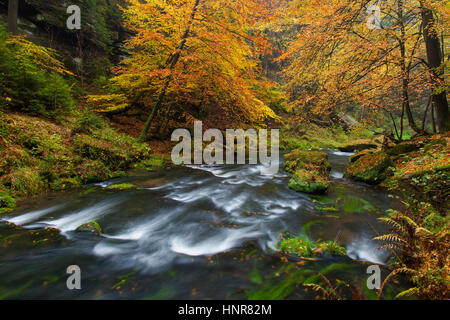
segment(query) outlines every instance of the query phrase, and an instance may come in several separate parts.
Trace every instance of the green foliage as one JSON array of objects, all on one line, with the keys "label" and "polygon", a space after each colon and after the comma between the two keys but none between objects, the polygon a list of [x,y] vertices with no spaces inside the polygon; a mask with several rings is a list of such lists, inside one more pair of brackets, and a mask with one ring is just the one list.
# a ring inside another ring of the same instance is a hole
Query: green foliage
[{"label": "green foliage", "polygon": [[15,199],[6,192],[5,193],[4,188],[0,188],[0,214],[2,214],[10,212],[15,208],[16,204],[16,203]]},{"label": "green foliage", "polygon": [[44,186],[42,182],[38,171],[36,170],[37,168],[24,167],[16,170],[7,175],[1,177],[0,181],[3,185],[11,190],[15,195],[22,196],[27,196],[36,194],[43,190]]},{"label": "green foliage", "polygon": [[1,199],[0,214],[13,210],[15,199],[35,195],[48,190],[64,190],[78,187],[86,183],[98,182],[125,175],[124,170],[131,168],[135,163],[149,161],[155,166],[161,162],[151,160],[148,146],[138,142],[133,138],[120,134],[110,127],[102,119],[87,113],[73,120],[74,129],[83,129],[90,134],[77,134],[73,135],[68,125],[58,125],[45,119],[16,114],[9,114],[0,112],[0,146],[4,155],[0,162],[0,195]]},{"label": "green foliage", "polygon": [[280,252],[287,253],[293,253],[299,255],[303,257],[308,257],[312,256],[316,254],[327,253],[334,255],[341,255],[346,256],[346,249],[340,246],[334,241],[324,241],[318,242],[310,240],[308,236],[309,229],[314,225],[323,222],[319,221],[311,221],[303,226],[300,234],[296,237],[287,237],[281,240],[279,247]]},{"label": "green foliage", "polygon": [[280,142],[280,148],[284,150],[291,150],[298,149],[305,150],[327,148],[336,149],[343,146],[348,143],[358,139],[370,139],[374,133],[366,130],[352,131],[345,131],[341,126],[327,127],[322,127],[309,123],[301,123],[288,121],[281,131]]},{"label": "green foliage", "polygon": [[6,33],[4,26],[0,24],[0,108],[7,109],[17,110],[33,114],[40,114],[48,117],[52,117],[69,112],[75,107],[70,93],[70,87],[60,74],[68,73],[55,57],[56,55],[53,51],[33,44],[21,38],[9,38]]},{"label": "green foliage", "polygon": [[98,130],[102,129],[106,127],[106,123],[104,121],[101,117],[96,115],[92,112],[88,110],[85,110],[77,120],[76,120],[73,131],[75,133],[80,133],[91,134],[94,130]]}]

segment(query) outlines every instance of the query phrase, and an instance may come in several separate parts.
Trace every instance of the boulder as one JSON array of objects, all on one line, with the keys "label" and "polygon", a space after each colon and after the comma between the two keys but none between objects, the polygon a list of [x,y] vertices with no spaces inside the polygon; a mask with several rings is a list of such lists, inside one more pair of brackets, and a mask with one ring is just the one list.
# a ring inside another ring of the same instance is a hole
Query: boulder
[{"label": "boulder", "polygon": [[418,150],[420,147],[420,146],[413,142],[405,142],[397,144],[391,148],[386,150],[386,153],[390,155],[399,155],[407,153]]},{"label": "boulder", "polygon": [[349,161],[352,163],[356,161],[360,158],[365,155],[374,153],[375,151],[372,149],[367,149],[350,156]]},{"label": "boulder", "polygon": [[325,152],[315,151],[307,151],[295,150],[290,153],[285,155],[285,170],[293,174],[297,169],[310,166],[316,166],[321,168],[321,169],[329,172],[332,169],[328,161],[328,156]]},{"label": "boulder", "polygon": [[101,227],[100,226],[96,220],[94,220],[89,223],[84,224],[78,227],[75,231],[80,232],[88,232],[93,233],[96,235],[100,235],[102,231]]},{"label": "boulder", "polygon": [[295,171],[295,172],[289,182],[288,186],[292,189],[299,192],[303,192],[311,194],[322,194],[326,192],[330,184],[329,177],[317,170],[303,169],[299,169]]},{"label": "boulder", "polygon": [[285,156],[285,170],[293,174],[293,175],[289,182],[288,187],[296,191],[314,194],[321,194],[326,192],[330,184],[330,173],[331,167],[329,163],[325,152],[313,151],[307,151],[295,150]]},{"label": "boulder", "polygon": [[25,229],[10,222],[4,221],[0,221],[0,248],[6,249],[6,248],[10,249],[15,248],[19,249],[45,246],[52,245],[63,245],[65,238],[61,234],[59,229],[49,227],[42,229]]},{"label": "boulder", "polygon": [[370,140],[358,140],[353,142],[352,142],[338,148],[340,151],[345,152],[357,152],[368,149],[377,149],[379,146],[377,144]]},{"label": "boulder", "polygon": [[364,155],[354,162],[347,167],[344,174],[344,177],[350,178],[371,184],[378,184],[385,180],[388,167],[392,166],[392,162],[388,154],[384,152],[380,151],[381,152],[372,153]]}]

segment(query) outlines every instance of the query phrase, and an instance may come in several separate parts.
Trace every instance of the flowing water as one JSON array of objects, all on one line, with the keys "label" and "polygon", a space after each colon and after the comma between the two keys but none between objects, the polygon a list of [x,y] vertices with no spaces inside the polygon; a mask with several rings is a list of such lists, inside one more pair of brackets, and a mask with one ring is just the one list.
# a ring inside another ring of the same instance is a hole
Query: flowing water
[{"label": "flowing water", "polygon": [[[24,202],[11,214],[3,219],[33,230],[50,226],[61,230],[65,241],[32,246],[13,246],[0,249],[0,298],[67,299],[221,299],[247,298],[266,299],[274,298],[307,299],[315,297],[297,285],[305,279],[314,279],[319,271],[333,281],[337,279],[349,282],[362,292],[366,292],[367,266],[371,264],[386,264],[388,252],[376,250],[377,244],[372,238],[387,229],[376,220],[388,209],[399,205],[385,190],[343,179],[343,172],[350,154],[328,151],[332,170],[332,187],[326,196],[310,196],[287,189],[289,175],[281,169],[276,175],[260,175],[263,165],[210,166],[189,166],[151,172],[134,172],[128,177],[105,182],[84,190],[55,193]],[[282,234],[298,235],[307,226],[310,239],[335,240],[347,250],[348,257],[338,257],[325,254],[310,262],[291,255],[287,261],[276,249]],[[72,264],[81,267],[82,290],[68,290],[66,286],[66,268]],[[102,226],[102,236],[74,231],[77,227],[94,219]],[[135,184],[141,188],[114,192],[106,186],[124,182]],[[326,214],[317,208],[336,208]]]}]

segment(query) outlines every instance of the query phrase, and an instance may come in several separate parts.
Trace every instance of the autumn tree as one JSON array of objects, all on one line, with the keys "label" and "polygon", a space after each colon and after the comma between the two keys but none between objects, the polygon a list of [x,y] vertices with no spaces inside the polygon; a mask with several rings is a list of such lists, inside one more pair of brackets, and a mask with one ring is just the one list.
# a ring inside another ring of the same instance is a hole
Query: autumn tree
[{"label": "autumn tree", "polygon": [[[284,9],[302,24],[296,38],[291,43],[289,48],[281,58],[290,64],[285,70],[288,83],[287,87],[292,106],[298,110],[306,111],[314,115],[331,116],[342,110],[367,110],[366,115],[373,115],[381,111],[387,114],[392,121],[396,135],[400,140],[403,135],[403,119],[405,115],[411,129],[417,132],[423,132],[414,117],[418,116],[431,93],[432,85],[428,76],[429,69],[425,61],[425,48],[422,35],[423,29],[420,3],[416,1],[405,1],[399,0],[385,1],[381,4],[380,25],[376,28],[370,28],[366,22],[372,12],[371,1],[336,0],[320,1],[288,1]],[[400,125],[395,123],[393,113],[400,114]]]},{"label": "autumn tree", "polygon": [[437,124],[441,133],[450,130],[450,115],[447,97],[447,91],[445,87],[444,70],[445,64],[443,51],[440,40],[438,31],[439,27],[435,20],[434,16],[436,12],[443,11],[440,16],[444,22],[447,22],[448,14],[448,10],[442,10],[443,8],[437,5],[435,1],[420,1],[420,5],[423,28],[424,29],[423,33],[426,49],[428,64],[433,86],[432,100],[436,111]]},{"label": "autumn tree", "polygon": [[[198,114],[204,112],[220,114],[219,120],[226,121],[233,119],[245,123],[260,122],[277,117],[258,96],[257,89],[264,82],[258,64],[258,54],[264,47],[265,41],[258,33],[252,29],[252,25],[265,14],[264,1],[254,0],[235,1],[217,0],[175,0],[171,1],[155,0],[140,1],[130,0],[129,5],[124,11],[125,24],[136,35],[125,44],[131,56],[113,71],[118,75],[111,80],[117,89],[118,99],[127,100],[124,110],[134,108],[149,111],[149,116],[140,137],[145,140],[148,131],[154,122],[155,117],[159,116],[158,127],[172,108],[181,108],[185,112]],[[115,113],[120,111],[109,107],[106,111]],[[97,101],[102,100],[98,97],[91,97]]]}]

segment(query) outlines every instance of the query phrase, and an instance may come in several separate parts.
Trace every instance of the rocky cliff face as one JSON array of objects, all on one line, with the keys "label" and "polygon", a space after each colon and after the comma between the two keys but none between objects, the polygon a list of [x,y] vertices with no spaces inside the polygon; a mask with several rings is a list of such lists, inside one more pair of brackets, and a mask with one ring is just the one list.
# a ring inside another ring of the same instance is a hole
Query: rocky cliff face
[{"label": "rocky cliff face", "polygon": [[[109,65],[117,63],[123,53],[121,49],[121,43],[130,35],[122,26],[121,15],[118,5],[125,6],[125,0],[53,0],[49,1],[39,0],[19,0],[19,29],[22,34],[27,34],[34,42],[56,49],[62,55],[67,66],[78,74],[82,74],[86,78],[94,79],[101,75]],[[67,20],[70,15],[66,12],[69,5],[78,5],[81,10],[81,30],[69,30],[66,25]],[[0,0],[0,14],[5,24],[8,8],[8,0]]]}]

